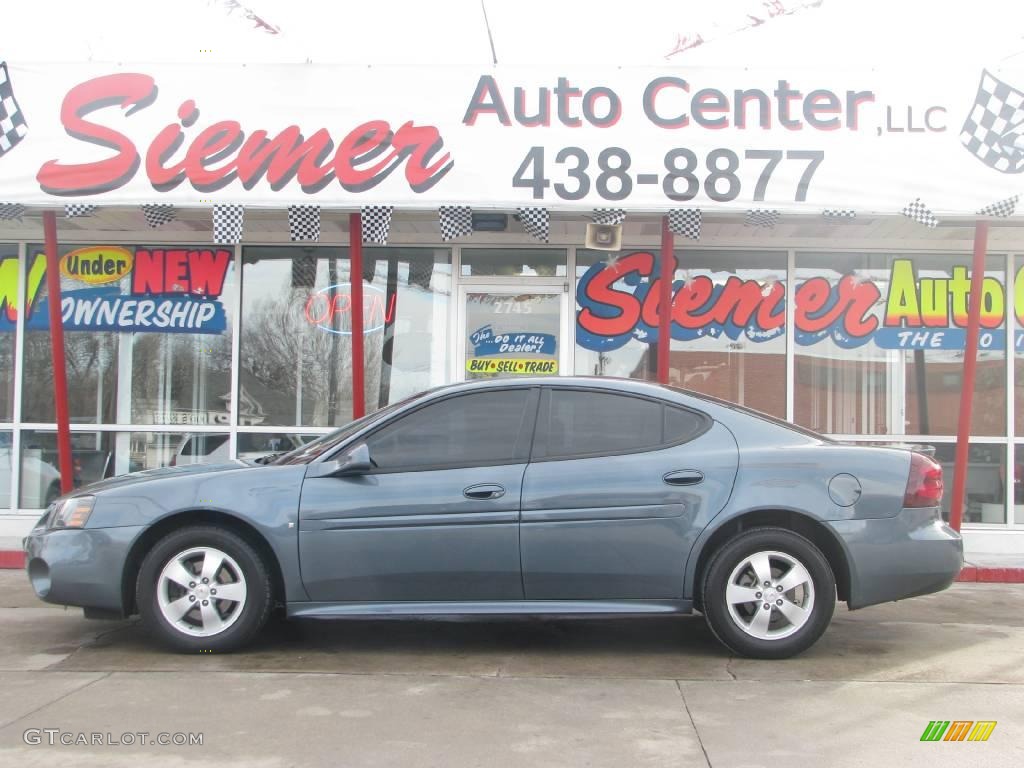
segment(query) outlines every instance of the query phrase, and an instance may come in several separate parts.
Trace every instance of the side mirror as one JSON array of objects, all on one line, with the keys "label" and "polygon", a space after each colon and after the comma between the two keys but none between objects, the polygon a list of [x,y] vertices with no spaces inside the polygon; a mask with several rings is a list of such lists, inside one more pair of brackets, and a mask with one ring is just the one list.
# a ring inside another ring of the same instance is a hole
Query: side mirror
[{"label": "side mirror", "polygon": [[365,443],[360,443],[351,449],[341,460],[341,465],[334,476],[354,475],[363,474],[372,470],[372,464],[368,448]]},{"label": "side mirror", "polygon": [[365,444],[358,444],[347,452],[341,459],[311,464],[307,471],[307,478],[354,476],[366,473],[373,469],[368,448]]}]

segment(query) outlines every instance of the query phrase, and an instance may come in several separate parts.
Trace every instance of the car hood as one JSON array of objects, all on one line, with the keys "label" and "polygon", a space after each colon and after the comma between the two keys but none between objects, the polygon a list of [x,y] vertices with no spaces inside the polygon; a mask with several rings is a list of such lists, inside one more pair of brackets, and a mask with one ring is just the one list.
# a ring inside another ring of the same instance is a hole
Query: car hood
[{"label": "car hood", "polygon": [[236,460],[212,464],[200,464],[150,469],[109,478],[75,490],[76,494],[101,492],[108,489],[118,488],[151,480],[219,473],[223,473],[248,469],[258,469],[263,465],[241,460]]}]

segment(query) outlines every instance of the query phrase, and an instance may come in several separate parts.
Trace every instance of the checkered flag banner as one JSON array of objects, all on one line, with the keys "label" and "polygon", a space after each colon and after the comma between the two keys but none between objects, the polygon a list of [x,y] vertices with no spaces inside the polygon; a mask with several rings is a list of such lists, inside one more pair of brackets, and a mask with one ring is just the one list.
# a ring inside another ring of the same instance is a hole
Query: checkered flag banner
[{"label": "checkered flag banner", "polygon": [[931,228],[937,227],[939,221],[928,207],[919,197],[914,200],[902,209],[901,213],[916,222]]},{"label": "checkered flag banner", "polygon": [[1004,218],[1014,215],[1016,205],[1020,196],[1019,194],[1006,199],[991,204],[977,211],[977,215]]},{"label": "checkered flag banner", "polygon": [[779,210],[769,209],[753,209],[748,211],[744,222],[745,226],[769,228],[775,227],[779,220],[780,214]]},{"label": "checkered flag banner", "polygon": [[854,219],[856,216],[856,212],[851,209],[825,209],[822,214],[825,219],[836,221]]},{"label": "checkered flag banner", "polygon": [[0,203],[0,220],[20,220],[26,211],[26,209],[24,205],[13,203]]},{"label": "checkered flag banner", "polygon": [[547,243],[549,239],[550,225],[550,215],[548,209],[543,207],[520,207],[518,210],[519,219],[525,231],[536,239],[543,242]]},{"label": "checkered flag banner", "polygon": [[671,209],[668,214],[668,230],[674,234],[696,240],[700,240],[702,221],[702,210],[696,209]]},{"label": "checkered flag banner", "polygon": [[987,71],[983,71],[974,105],[962,128],[960,138],[966,149],[991,168],[1004,173],[1024,173],[1024,92],[1001,81]]},{"label": "checkered flag banner", "polygon": [[212,213],[213,233],[213,240],[214,244],[231,245],[239,243],[242,238],[244,219],[244,206],[235,204],[214,204]]},{"label": "checkered flag banner", "polygon": [[321,210],[319,205],[291,205],[288,209],[289,232],[291,241],[318,241],[320,237],[321,225]]},{"label": "checkered flag banner", "polygon": [[472,209],[468,206],[441,206],[439,210],[439,223],[443,240],[448,241],[472,233]]},{"label": "checkered flag banner", "polygon": [[90,204],[73,203],[65,205],[65,218],[87,217],[92,216],[98,209],[98,205]]},{"label": "checkered flag banner", "polygon": [[14,95],[6,62],[1,62],[0,67],[0,156],[4,155],[22,140],[27,132],[27,123]]},{"label": "checkered flag banner", "polygon": [[592,217],[593,222],[600,225],[617,225],[622,224],[626,216],[625,210],[621,209],[616,209],[598,208],[593,210]]},{"label": "checkered flag banner", "polygon": [[176,212],[173,205],[160,203],[162,204],[144,204],[140,206],[147,225],[151,228],[158,228],[176,219]]},{"label": "checkered flag banner", "polygon": [[360,211],[362,227],[362,240],[366,243],[375,243],[386,246],[389,235],[393,211],[393,206],[363,206]]}]

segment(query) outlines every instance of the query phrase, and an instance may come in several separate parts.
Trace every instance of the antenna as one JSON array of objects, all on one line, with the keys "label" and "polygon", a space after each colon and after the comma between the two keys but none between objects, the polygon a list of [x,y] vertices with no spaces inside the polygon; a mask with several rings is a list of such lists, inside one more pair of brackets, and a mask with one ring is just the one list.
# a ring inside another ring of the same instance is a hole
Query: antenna
[{"label": "antenna", "polygon": [[481,0],[481,7],[482,9],[489,42],[492,54],[493,64],[496,65],[498,63],[491,29],[488,18],[485,4],[485,0]]}]

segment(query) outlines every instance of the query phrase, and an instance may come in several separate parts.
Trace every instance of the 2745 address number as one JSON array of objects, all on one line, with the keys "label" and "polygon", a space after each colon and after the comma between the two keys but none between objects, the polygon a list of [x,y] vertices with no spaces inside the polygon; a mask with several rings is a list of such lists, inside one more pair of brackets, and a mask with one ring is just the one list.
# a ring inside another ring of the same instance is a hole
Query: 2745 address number
[{"label": "2745 address number", "polygon": [[[690,201],[702,191],[711,201],[726,202],[734,200],[740,195],[742,184],[739,174],[740,159],[737,153],[727,148],[717,148],[708,152],[701,163],[696,153],[687,148],[675,148],[668,151],[664,158],[665,175],[650,173],[631,173],[631,157],[623,147],[608,147],[597,155],[596,173],[592,170],[590,156],[581,147],[564,147],[554,156],[554,164],[565,167],[568,183],[552,183],[545,173],[545,147],[533,146],[528,152],[512,178],[512,187],[530,189],[534,200],[542,200],[548,187],[562,200],[582,200],[589,194],[592,186],[600,197],[611,202],[629,198],[635,184],[661,184],[665,196],[671,201]],[[744,151],[744,160],[763,163],[754,188],[753,201],[763,201],[774,171],[783,162],[804,162],[805,167],[794,192],[794,201],[805,201],[815,172],[824,159],[824,151],[748,149]]]}]

